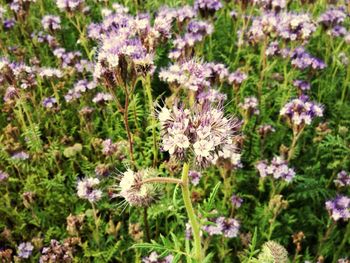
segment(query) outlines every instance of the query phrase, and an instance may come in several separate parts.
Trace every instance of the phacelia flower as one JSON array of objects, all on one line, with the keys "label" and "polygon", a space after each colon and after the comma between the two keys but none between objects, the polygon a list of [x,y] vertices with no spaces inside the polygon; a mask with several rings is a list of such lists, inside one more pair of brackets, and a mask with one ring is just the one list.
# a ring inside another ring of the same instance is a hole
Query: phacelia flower
[{"label": "phacelia flower", "polygon": [[227,160],[234,166],[240,166],[240,156],[237,149],[235,140],[240,124],[238,120],[231,118],[225,117],[222,108],[216,106],[212,106],[207,102],[201,104],[197,104],[190,110],[186,109],[181,106],[174,105],[172,109],[164,107],[160,110],[158,117],[161,123],[162,139],[162,146],[164,151],[168,151],[170,155],[177,159],[183,160],[193,154],[195,162],[198,166],[203,167],[216,163],[221,160]]},{"label": "phacelia flower", "polygon": [[293,83],[293,85],[297,88],[302,92],[304,92],[308,90],[310,90],[311,86],[309,82],[302,80],[294,80]]},{"label": "phacelia flower", "polygon": [[229,74],[228,78],[228,82],[233,85],[238,86],[242,84],[242,82],[248,78],[247,74],[239,70],[236,70],[236,71],[230,74]]},{"label": "phacelia flower", "polygon": [[56,4],[58,8],[62,11],[66,11],[69,13],[71,13],[75,11],[82,10],[84,2],[84,0],[56,0]]},{"label": "phacelia flower", "polygon": [[334,221],[338,221],[338,220],[342,219],[346,221],[350,218],[350,198],[346,196],[340,195],[334,199],[330,200],[325,203],[326,204],[326,208]]},{"label": "phacelia flower", "polygon": [[0,183],[6,181],[9,177],[8,173],[4,172],[5,171],[0,170]]},{"label": "phacelia flower", "polygon": [[258,132],[261,138],[265,139],[267,135],[276,131],[275,128],[268,124],[264,124],[264,125],[259,126]]},{"label": "phacelia flower", "polygon": [[173,260],[173,256],[171,255],[169,255],[163,258],[156,253],[157,252],[153,252],[147,257],[142,258],[142,262],[145,263],[171,263]]},{"label": "phacelia flower", "polygon": [[240,225],[239,221],[233,218],[218,217],[218,218],[210,220],[208,221],[212,221],[212,223],[204,226],[201,228],[211,236],[214,235],[222,235],[225,237],[230,238],[237,237],[239,232],[240,226]]},{"label": "phacelia flower", "polygon": [[194,4],[194,6],[195,10],[199,11],[202,16],[205,17],[213,16],[215,13],[217,11],[222,8],[222,4],[220,0],[196,0]]},{"label": "phacelia flower", "polygon": [[15,152],[17,153],[12,154],[11,158],[15,160],[27,160],[29,158],[29,154],[23,151],[18,151],[20,152]]},{"label": "phacelia flower", "polygon": [[233,206],[233,207],[237,208],[241,207],[242,203],[243,203],[243,199],[240,197],[234,194],[231,197],[231,202]]},{"label": "phacelia flower", "polygon": [[99,201],[102,197],[102,191],[98,189],[96,189],[100,182],[98,178],[85,178],[83,179],[78,181],[77,188],[77,194],[80,198],[88,200],[90,202],[95,202]]},{"label": "phacelia flower", "polygon": [[343,7],[336,8],[332,7],[330,8],[322,14],[320,16],[318,20],[319,23],[322,24],[323,27],[328,28],[343,24],[347,16],[347,15]]},{"label": "phacelia flower", "polygon": [[313,102],[309,101],[308,96],[302,96],[297,99],[293,99],[293,100],[284,105],[280,111],[280,115],[284,117],[292,127],[298,128],[299,130],[306,125],[310,125],[313,119],[317,117],[323,117],[323,108],[320,104]]},{"label": "phacelia flower", "polygon": [[144,180],[154,175],[154,171],[150,169],[146,169],[135,172],[130,169],[121,174],[121,178],[118,186],[117,187],[120,192],[119,192],[118,196],[123,197],[127,203],[133,206],[142,207],[146,207],[155,201],[156,195],[156,185],[151,183],[143,183],[143,179]]},{"label": "phacelia flower", "polygon": [[303,47],[298,47],[292,52],[290,56],[291,58],[291,64],[297,68],[303,70],[309,68],[313,69],[314,70],[319,70],[323,69],[327,66],[326,65],[322,60],[315,57],[314,57],[307,52],[305,50]]},{"label": "phacelia flower", "polygon": [[103,147],[102,151],[104,155],[109,156],[113,155],[118,149],[117,143],[113,143],[111,139],[107,139],[102,142],[102,147]]},{"label": "phacelia flower", "polygon": [[111,94],[107,93],[98,92],[92,100],[94,103],[99,104],[107,102],[112,100],[113,98]]},{"label": "phacelia flower", "polygon": [[274,11],[278,12],[283,9],[286,8],[286,0],[254,0],[254,4],[255,3],[260,6],[265,10]]},{"label": "phacelia flower", "polygon": [[22,242],[24,243],[20,243],[20,245],[18,247],[18,257],[25,259],[28,259],[31,255],[34,248],[34,247],[31,242]]},{"label": "phacelia flower", "polygon": [[50,109],[55,108],[53,107],[57,106],[57,102],[56,98],[52,97],[47,97],[49,98],[44,98],[44,99],[42,103],[45,108]]},{"label": "phacelia flower", "polygon": [[203,175],[199,172],[195,171],[189,171],[189,177],[191,181],[191,182],[194,186],[198,185],[200,180],[202,176]]},{"label": "phacelia flower", "polygon": [[274,177],[272,178],[285,180],[287,182],[291,182],[295,175],[295,172],[293,168],[289,168],[288,166],[288,162],[280,157],[274,157],[271,162],[270,164],[266,161],[261,161],[257,163],[256,168],[258,171],[261,177],[263,178],[270,175],[272,176]]},{"label": "phacelia flower", "polygon": [[345,171],[344,170],[342,171],[337,174],[337,178],[334,181],[335,184],[340,187],[350,186],[350,174],[349,174]]},{"label": "phacelia flower", "polygon": [[60,23],[61,23],[60,17],[51,15],[47,15],[43,17],[42,21],[42,25],[45,30],[54,31],[60,29],[61,27]]},{"label": "phacelia flower", "polygon": [[39,260],[39,263],[63,262],[71,262],[73,261],[73,257],[74,247],[75,246],[81,242],[79,237],[72,237],[64,240],[61,245],[59,241],[52,239],[49,246],[48,247],[44,247],[41,252],[42,254]]},{"label": "phacelia flower", "polygon": [[248,97],[246,98],[245,98],[243,103],[239,103],[239,105],[238,105],[245,114],[246,115],[250,116],[253,115],[259,115],[260,111],[259,112],[258,105],[259,107],[258,101],[256,97]]}]

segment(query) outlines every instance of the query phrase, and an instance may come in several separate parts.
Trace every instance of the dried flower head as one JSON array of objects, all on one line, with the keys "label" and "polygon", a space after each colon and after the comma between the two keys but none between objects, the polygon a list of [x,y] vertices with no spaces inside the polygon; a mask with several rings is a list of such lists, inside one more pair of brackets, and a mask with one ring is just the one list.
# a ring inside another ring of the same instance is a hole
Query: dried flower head
[{"label": "dried flower head", "polygon": [[288,253],[286,249],[275,241],[268,241],[263,245],[261,253],[258,256],[258,262],[271,263],[287,263],[288,261]]},{"label": "dried flower head", "polygon": [[133,206],[142,207],[146,207],[155,201],[156,197],[156,185],[149,183],[143,183],[143,179],[144,180],[153,176],[155,171],[151,169],[146,169],[135,172],[130,169],[121,174],[120,182],[117,187],[119,193],[117,196],[123,197],[127,203]]}]

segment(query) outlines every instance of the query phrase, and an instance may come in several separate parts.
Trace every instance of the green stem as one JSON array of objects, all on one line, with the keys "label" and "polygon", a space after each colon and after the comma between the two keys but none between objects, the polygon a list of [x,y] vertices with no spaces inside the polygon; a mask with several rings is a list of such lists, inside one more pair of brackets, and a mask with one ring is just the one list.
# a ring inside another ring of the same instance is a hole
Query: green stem
[{"label": "green stem", "polygon": [[335,254],[334,255],[332,263],[338,262],[337,261],[339,258],[339,256],[346,243],[349,242],[350,238],[350,221],[347,225],[346,231],[344,235],[344,237]]},{"label": "green stem", "polygon": [[153,100],[151,86],[151,82],[150,75],[148,74],[145,79],[144,84],[149,102],[149,108],[151,116],[152,135],[153,141],[153,166],[155,167],[157,163],[158,159],[158,149],[157,142],[156,125],[157,123],[155,118],[155,114]]},{"label": "green stem", "polygon": [[188,163],[184,163],[183,167],[181,181],[182,179],[182,192],[184,203],[189,219],[190,224],[192,228],[192,232],[194,241],[194,250],[195,256],[194,254],[195,262],[201,263],[202,261],[201,241],[200,232],[200,225],[196,217],[191,201],[190,193],[189,188],[189,181],[188,177],[189,169],[189,165]]}]

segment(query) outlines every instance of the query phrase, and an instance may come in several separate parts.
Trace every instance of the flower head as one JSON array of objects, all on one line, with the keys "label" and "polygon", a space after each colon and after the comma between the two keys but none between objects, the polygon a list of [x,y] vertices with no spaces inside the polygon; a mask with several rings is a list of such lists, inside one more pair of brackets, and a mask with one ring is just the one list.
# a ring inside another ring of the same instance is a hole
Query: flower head
[{"label": "flower head", "polygon": [[330,215],[334,221],[338,221],[338,220],[342,219],[346,221],[350,218],[350,198],[346,196],[340,195],[335,198],[336,199],[328,200],[325,204],[327,209]]},{"label": "flower head", "polygon": [[337,174],[337,178],[334,181],[335,184],[340,187],[349,186],[350,186],[350,174],[349,174],[345,171],[343,170]]},{"label": "flower head", "polygon": [[288,162],[280,157],[274,157],[271,162],[270,164],[266,161],[261,161],[257,163],[256,168],[259,172],[259,173],[262,178],[267,176],[270,175],[274,177],[272,178],[278,179],[282,179],[288,182],[291,182],[295,175],[295,172],[293,168],[289,168],[288,166]]},{"label": "flower head", "polygon": [[85,178],[79,181],[78,182],[77,189],[77,193],[80,198],[88,200],[90,202],[95,202],[99,201],[102,197],[102,191],[96,188],[99,184],[100,182],[98,178]]},{"label": "flower head", "polygon": [[154,170],[148,169],[142,170],[135,172],[130,169],[121,174],[121,178],[118,186],[119,192],[118,196],[123,197],[127,203],[128,203],[132,206],[143,207],[148,206],[153,203],[156,197],[156,185],[149,183],[143,183],[143,179],[144,180],[150,177],[154,174]]},{"label": "flower head", "polygon": [[20,243],[20,245],[18,247],[18,255],[19,257],[24,259],[28,259],[32,253],[34,247],[31,242],[22,242],[24,243]]}]

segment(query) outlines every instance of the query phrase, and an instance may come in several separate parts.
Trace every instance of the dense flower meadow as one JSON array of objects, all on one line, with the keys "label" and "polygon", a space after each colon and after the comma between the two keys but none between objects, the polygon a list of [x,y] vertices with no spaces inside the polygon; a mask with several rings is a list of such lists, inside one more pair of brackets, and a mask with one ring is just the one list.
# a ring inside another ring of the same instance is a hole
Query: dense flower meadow
[{"label": "dense flower meadow", "polygon": [[0,8],[0,262],[120,262],[165,263],[176,262],[199,263],[223,262],[268,263],[350,263],[350,2],[346,0],[139,0],[127,1],[97,0],[1,0]]}]

